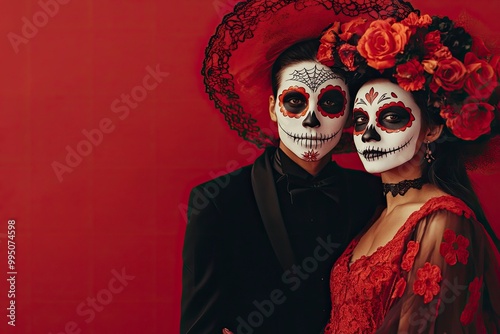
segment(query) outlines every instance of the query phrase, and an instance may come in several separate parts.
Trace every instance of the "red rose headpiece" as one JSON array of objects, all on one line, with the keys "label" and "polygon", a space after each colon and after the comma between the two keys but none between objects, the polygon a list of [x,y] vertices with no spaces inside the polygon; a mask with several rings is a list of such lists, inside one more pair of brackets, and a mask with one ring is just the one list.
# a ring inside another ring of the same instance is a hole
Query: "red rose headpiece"
[{"label": "red rose headpiece", "polygon": [[408,91],[429,90],[429,106],[439,114],[452,134],[458,138],[469,141],[475,140],[484,135],[491,133],[491,126],[500,106],[498,97],[500,74],[500,57],[492,55],[480,39],[474,39],[461,27],[457,27],[448,17],[434,17],[412,13],[400,21],[393,18],[376,20],[371,22],[358,18],[346,23],[333,23],[322,35],[318,58],[323,63],[330,66],[340,66],[349,71],[363,74],[372,69],[393,77],[400,87]]}]

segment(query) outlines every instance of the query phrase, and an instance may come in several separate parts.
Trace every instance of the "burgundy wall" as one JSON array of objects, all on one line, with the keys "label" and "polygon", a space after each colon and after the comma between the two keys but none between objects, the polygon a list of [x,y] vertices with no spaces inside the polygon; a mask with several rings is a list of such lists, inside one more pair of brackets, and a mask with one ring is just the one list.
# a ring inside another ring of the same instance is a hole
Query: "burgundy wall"
[{"label": "burgundy wall", "polygon": [[[22,0],[3,2],[0,24],[0,107],[0,278],[0,333],[178,333],[181,278],[181,253],[187,199],[190,188],[198,183],[251,162],[259,152],[230,131],[204,92],[200,70],[204,48],[216,25],[237,0],[158,1],[119,1]],[[466,1],[445,0],[435,1],[417,0],[414,6],[425,5],[429,14],[463,15],[467,2],[478,7],[466,9],[468,14],[489,29],[491,40],[496,42],[500,31],[499,2],[486,0]],[[493,197],[498,195],[499,175],[473,176],[478,182],[478,191],[493,224],[499,230],[500,208]],[[8,222],[11,218],[15,223],[15,298],[8,298],[7,271]],[[16,330],[7,324],[9,300],[16,300]],[[357,157],[346,156],[339,158],[342,164],[359,168]]]}]

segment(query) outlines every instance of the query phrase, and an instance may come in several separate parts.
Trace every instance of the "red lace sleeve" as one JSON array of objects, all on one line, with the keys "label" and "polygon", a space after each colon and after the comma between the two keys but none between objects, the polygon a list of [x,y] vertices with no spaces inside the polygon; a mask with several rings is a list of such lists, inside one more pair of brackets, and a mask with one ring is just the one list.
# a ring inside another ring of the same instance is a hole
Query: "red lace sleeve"
[{"label": "red lace sleeve", "polygon": [[410,236],[403,251],[400,272],[394,283],[390,307],[382,325],[376,333],[499,333],[500,305],[500,274],[498,262],[488,236],[480,224],[464,210],[462,215],[443,210],[439,210],[420,220]]}]

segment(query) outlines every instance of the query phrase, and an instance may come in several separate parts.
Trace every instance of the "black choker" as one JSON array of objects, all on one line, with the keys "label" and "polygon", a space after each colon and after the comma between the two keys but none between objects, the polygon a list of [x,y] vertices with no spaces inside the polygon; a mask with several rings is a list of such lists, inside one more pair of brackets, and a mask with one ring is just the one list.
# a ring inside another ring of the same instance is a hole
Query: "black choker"
[{"label": "black choker", "polygon": [[393,197],[394,197],[399,194],[399,195],[404,196],[404,195],[410,188],[421,189],[424,184],[426,183],[423,177],[421,177],[416,179],[410,180],[404,180],[398,183],[383,183],[383,192],[385,197],[390,191]]}]

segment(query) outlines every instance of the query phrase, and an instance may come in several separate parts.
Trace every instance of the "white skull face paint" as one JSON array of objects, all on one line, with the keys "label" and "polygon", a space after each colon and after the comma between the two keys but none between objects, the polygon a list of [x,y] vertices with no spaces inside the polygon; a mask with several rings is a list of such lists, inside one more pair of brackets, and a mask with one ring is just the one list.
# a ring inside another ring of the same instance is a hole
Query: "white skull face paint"
[{"label": "white skull face paint", "polygon": [[421,128],[421,111],[411,94],[395,84],[386,79],[377,79],[364,84],[357,93],[353,109],[354,127],[354,142],[361,160],[366,170],[370,173],[380,173],[397,167],[411,160],[416,152],[416,146]]},{"label": "white skull face paint", "polygon": [[330,68],[315,61],[303,61],[283,68],[277,94],[277,98],[274,109],[277,119],[279,135],[283,144],[299,158],[306,161],[316,161],[322,158],[335,147],[340,139],[344,125],[347,119],[349,98],[348,90],[343,78],[334,73]]}]

